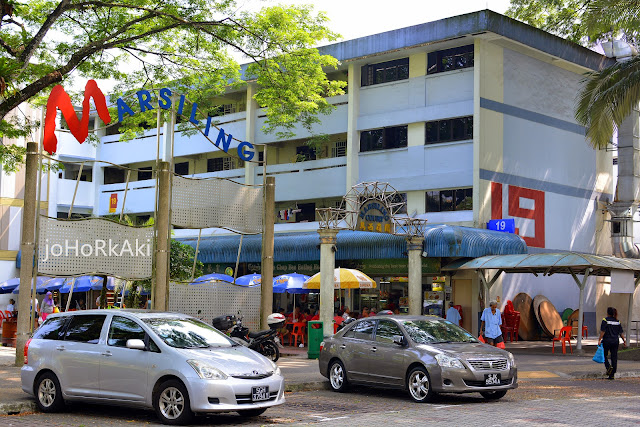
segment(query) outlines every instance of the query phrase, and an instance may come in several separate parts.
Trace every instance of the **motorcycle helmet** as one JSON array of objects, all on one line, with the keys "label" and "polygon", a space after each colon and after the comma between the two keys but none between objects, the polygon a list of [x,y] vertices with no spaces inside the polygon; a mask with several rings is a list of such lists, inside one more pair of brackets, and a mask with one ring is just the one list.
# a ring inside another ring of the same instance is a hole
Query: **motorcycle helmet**
[{"label": "motorcycle helmet", "polygon": [[271,313],[267,318],[267,324],[272,330],[281,328],[284,324],[286,320],[286,318],[283,314],[277,313]]}]

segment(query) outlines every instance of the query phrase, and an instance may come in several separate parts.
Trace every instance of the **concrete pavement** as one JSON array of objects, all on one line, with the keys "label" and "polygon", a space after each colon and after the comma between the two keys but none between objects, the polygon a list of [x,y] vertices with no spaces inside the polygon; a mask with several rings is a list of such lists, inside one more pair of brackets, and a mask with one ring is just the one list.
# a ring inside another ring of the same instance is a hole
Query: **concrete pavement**
[{"label": "concrete pavement", "polygon": [[[556,347],[556,354],[551,354],[551,342],[533,342],[507,343],[507,349],[515,355],[520,380],[573,379],[604,378],[604,365],[594,363],[591,358],[595,352],[596,340],[586,340],[584,354],[580,356],[568,353],[564,355]],[[35,411],[35,401],[22,390],[20,384],[20,368],[14,366],[15,348],[0,347],[0,415]],[[285,377],[286,391],[320,390],[328,387],[328,381],[319,373],[317,361],[307,359],[305,349],[285,348],[284,355],[278,362]],[[619,360],[617,378],[640,377],[640,361]]]}]

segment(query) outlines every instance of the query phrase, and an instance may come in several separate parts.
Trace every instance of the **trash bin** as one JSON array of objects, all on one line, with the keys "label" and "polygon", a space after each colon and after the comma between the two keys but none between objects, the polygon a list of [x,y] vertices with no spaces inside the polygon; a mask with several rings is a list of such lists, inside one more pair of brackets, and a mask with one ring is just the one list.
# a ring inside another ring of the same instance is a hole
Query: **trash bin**
[{"label": "trash bin", "polygon": [[319,357],[320,349],[320,345],[324,338],[323,331],[323,322],[319,321],[310,321],[307,323],[308,339],[308,359],[316,359]]}]

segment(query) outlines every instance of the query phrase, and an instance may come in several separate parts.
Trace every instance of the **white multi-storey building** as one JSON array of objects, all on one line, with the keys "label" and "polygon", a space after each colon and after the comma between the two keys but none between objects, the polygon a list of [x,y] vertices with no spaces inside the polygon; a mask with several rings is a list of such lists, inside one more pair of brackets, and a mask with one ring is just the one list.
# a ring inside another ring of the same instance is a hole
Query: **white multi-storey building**
[{"label": "white multi-storey building", "polygon": [[[434,241],[425,241],[425,254],[438,259],[425,270],[425,291],[441,266],[454,259],[498,253],[561,251],[611,254],[610,231],[602,205],[613,196],[612,152],[591,150],[585,139],[585,129],[574,121],[574,103],[585,73],[611,63],[610,58],[490,11],[482,11],[324,46],[320,51],[338,58],[342,65],[328,77],[347,81],[346,94],[328,99],[336,108],[315,127],[314,134],[328,134],[328,141],[316,153],[305,143],[312,135],[300,127],[295,138],[282,140],[261,131],[266,116],[252,98],[255,88],[253,83],[219,98],[218,124],[237,139],[267,146],[267,173],[276,179],[276,271],[317,272],[317,208],[336,206],[351,186],[363,181],[389,182],[406,200],[406,213],[428,219],[429,224],[448,224]],[[69,133],[59,133],[59,158],[66,161],[101,160],[133,168],[124,212],[141,216],[153,215],[155,191],[152,173],[158,148],[154,128],[139,139],[123,142],[108,129],[97,146],[77,143]],[[403,295],[401,275],[404,242],[384,235],[364,238],[353,231],[338,234],[337,264],[358,265],[377,279],[383,292],[350,296],[352,305],[374,304],[378,309],[389,295]],[[259,185],[263,169],[223,152],[199,135],[189,137],[176,133],[173,164],[177,174],[201,177],[217,176]],[[125,171],[101,163],[84,165],[75,199],[73,213],[106,216],[115,193],[120,213],[125,187]],[[578,290],[570,276],[538,277],[515,274],[504,277],[490,292],[504,301],[521,292],[546,295],[561,312],[565,307],[578,308]],[[212,270],[234,265],[239,238],[214,230],[204,231],[200,257]],[[67,217],[80,167],[74,164],[50,179],[48,212],[51,217]],[[449,279],[455,301],[465,309],[465,327],[476,328],[478,277],[459,273]],[[259,238],[246,238],[240,260],[244,272],[259,269]],[[466,228],[485,229],[489,219],[514,218],[518,238],[510,234],[498,239],[494,234]],[[596,302],[604,290],[595,280],[588,286],[585,322],[594,331]],[[194,233],[179,229],[175,235],[195,244]],[[383,265],[385,259],[398,260],[398,265]]]}]

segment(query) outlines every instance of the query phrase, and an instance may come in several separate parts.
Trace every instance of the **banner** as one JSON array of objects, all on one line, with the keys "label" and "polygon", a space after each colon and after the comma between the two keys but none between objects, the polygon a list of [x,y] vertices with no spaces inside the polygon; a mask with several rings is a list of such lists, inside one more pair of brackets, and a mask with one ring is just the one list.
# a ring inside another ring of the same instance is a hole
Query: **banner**
[{"label": "banner", "polygon": [[262,232],[263,202],[263,194],[262,187],[247,186],[228,180],[219,178],[199,179],[192,179],[174,175],[172,191],[172,208],[171,223],[182,228],[198,229],[214,227],[219,227],[247,234],[257,234]]},{"label": "banner", "polygon": [[149,278],[152,274],[153,237],[153,227],[131,227],[100,218],[93,218],[77,220],[65,220],[46,217],[41,217],[38,253],[38,272],[43,275],[62,276],[90,274],[103,274],[132,280]]}]

